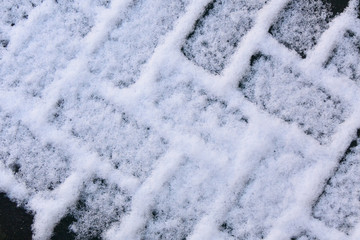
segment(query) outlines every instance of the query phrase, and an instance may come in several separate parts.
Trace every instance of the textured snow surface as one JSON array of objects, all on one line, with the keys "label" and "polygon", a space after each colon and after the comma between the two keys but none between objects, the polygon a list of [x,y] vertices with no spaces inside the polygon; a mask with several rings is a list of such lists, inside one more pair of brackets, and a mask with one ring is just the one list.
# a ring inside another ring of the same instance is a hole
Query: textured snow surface
[{"label": "textured snow surface", "polygon": [[33,239],[50,240],[55,227],[64,218],[71,222],[69,229],[80,239],[150,239],[193,240],[215,239],[360,240],[360,49],[359,1],[296,0],[85,0],[0,0],[0,190],[34,214]]}]

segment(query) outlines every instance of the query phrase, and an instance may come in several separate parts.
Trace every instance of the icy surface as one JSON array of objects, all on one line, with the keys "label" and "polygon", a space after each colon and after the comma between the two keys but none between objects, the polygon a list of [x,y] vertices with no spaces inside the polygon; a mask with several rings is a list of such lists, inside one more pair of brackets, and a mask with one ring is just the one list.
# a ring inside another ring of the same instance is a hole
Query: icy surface
[{"label": "icy surface", "polygon": [[0,1],[0,190],[34,214],[33,239],[50,240],[54,229],[64,219],[69,223],[69,230],[80,239],[217,239],[356,240],[360,238],[360,149],[359,145],[360,111],[360,41],[359,0],[352,0],[339,5],[336,1],[244,0],[117,0]]}]

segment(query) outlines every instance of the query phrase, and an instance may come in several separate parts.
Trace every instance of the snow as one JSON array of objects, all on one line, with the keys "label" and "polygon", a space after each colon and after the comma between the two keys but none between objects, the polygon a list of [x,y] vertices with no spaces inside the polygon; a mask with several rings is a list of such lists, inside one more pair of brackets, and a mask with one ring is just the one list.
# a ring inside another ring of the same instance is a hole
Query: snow
[{"label": "snow", "polygon": [[107,239],[267,239],[356,239],[360,236],[359,183],[358,179],[360,150],[358,146],[360,110],[359,89],[360,34],[359,1],[351,0],[345,10],[336,12],[330,1],[250,0],[213,1],[209,0],[144,0],[34,1],[30,0],[8,1],[1,0],[0,10],[0,190],[34,214],[33,239],[50,239],[56,225],[65,217],[74,218],[70,228],[80,240],[98,236]]},{"label": "snow", "polygon": [[278,19],[271,27],[269,31],[278,41],[291,49],[293,49],[304,58],[306,57],[306,51],[314,46],[324,30],[328,27],[329,18],[331,18],[330,6],[319,0],[313,1],[304,0],[306,1],[291,1],[281,12]]},{"label": "snow", "polygon": [[215,1],[208,4],[202,16],[195,24],[194,30],[186,37],[187,39],[182,49],[186,57],[213,73],[219,73],[224,67],[228,60],[227,60],[234,52],[239,41],[254,24],[254,18],[256,17],[256,13],[267,1]]}]

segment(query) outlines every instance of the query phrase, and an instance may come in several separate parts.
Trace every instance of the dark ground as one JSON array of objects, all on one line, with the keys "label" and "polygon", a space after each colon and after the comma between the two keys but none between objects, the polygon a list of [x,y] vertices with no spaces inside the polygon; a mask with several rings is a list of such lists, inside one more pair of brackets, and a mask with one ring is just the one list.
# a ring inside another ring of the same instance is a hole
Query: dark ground
[{"label": "dark ground", "polygon": [[[5,194],[0,192],[0,240],[32,240],[32,235],[31,226],[33,222],[33,215],[25,210],[23,207],[17,206],[17,204],[9,199]],[[59,224],[55,227],[54,234],[50,240],[71,240],[75,239],[75,234],[68,231],[68,227],[74,220],[74,218],[70,216],[67,216],[61,220]]]},{"label": "dark ground", "polygon": [[32,235],[31,228],[33,221],[33,217],[30,213],[26,212],[24,208],[18,207],[16,203],[12,202],[4,193],[0,193],[0,240],[30,240]]}]

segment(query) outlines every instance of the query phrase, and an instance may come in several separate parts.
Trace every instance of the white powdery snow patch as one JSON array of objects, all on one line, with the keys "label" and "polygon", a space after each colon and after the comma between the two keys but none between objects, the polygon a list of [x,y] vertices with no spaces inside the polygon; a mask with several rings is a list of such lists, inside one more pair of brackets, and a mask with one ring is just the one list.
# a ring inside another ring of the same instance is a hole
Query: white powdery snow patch
[{"label": "white powdery snow patch", "polygon": [[318,0],[312,1],[308,0],[298,1],[294,0],[287,5],[279,15],[279,17],[275,24],[270,28],[269,32],[281,43],[299,53],[302,57],[306,58],[306,52],[314,46],[324,30],[328,27],[328,23],[331,17],[330,9],[330,5],[324,3],[325,1]]},{"label": "white powdery snow patch", "polygon": [[342,38],[340,38],[330,57],[326,63],[325,62],[325,67],[334,71],[334,74],[339,76],[343,75],[355,81],[359,84],[360,78],[360,69],[358,68],[358,64],[360,60],[360,42],[359,31],[356,33],[349,30],[348,29]]},{"label": "white powdery snow patch", "polygon": [[[295,122],[308,134],[313,136],[321,142],[325,142],[333,133],[338,124],[342,123],[348,114],[346,107],[339,99],[330,95],[323,89],[313,84],[313,81],[306,79],[294,68],[285,65],[281,66],[276,60],[269,56],[262,55],[260,52],[251,57],[251,68],[249,72],[240,83],[240,87],[246,98],[260,106],[270,113],[278,116],[287,122]],[[272,70],[277,68],[277,72]]]},{"label": "white powdery snow patch", "polygon": [[[21,121],[17,121],[10,115],[0,112],[1,122],[0,129],[2,136],[0,158],[2,162],[7,168],[11,169],[15,177],[21,182],[22,182],[34,192],[43,191],[48,191],[53,189],[61,183],[69,174],[70,170],[69,161],[70,161],[69,157],[64,149],[58,149],[53,146],[51,142],[44,144],[41,143],[33,134]],[[37,162],[33,160],[37,158]]]},{"label": "white powdery snow patch", "polygon": [[[4,53],[3,60],[1,64],[0,72],[2,81],[1,86],[9,88],[20,89],[25,93],[31,97],[41,97],[43,89],[60,76],[56,75],[69,64],[71,60],[75,58],[82,48],[81,41],[89,32],[94,24],[95,11],[99,8],[95,2],[86,4],[79,1],[46,1],[38,6],[34,5],[35,7],[27,17],[28,21],[20,18],[16,19],[18,23],[6,32],[12,36],[8,40],[7,49]],[[24,3],[14,3],[11,9],[24,5]]]},{"label": "white powdery snow patch", "polygon": [[360,126],[360,96],[359,1],[351,0],[345,10],[338,7],[334,1],[244,0],[217,0],[111,0],[66,0],[22,1],[0,1],[0,190],[35,214],[32,238],[42,240],[51,239],[55,228],[64,218],[68,229],[79,239],[101,238],[106,239],[284,239],[300,240],[357,239],[360,232],[359,163],[358,130]]},{"label": "white powdery snow patch", "polygon": [[120,88],[128,87],[136,81],[144,64],[148,61],[158,44],[162,41],[163,35],[172,30],[174,23],[185,10],[185,6],[189,3],[187,0],[168,1],[158,0],[153,1],[134,1],[126,12],[124,17],[117,19],[111,30],[108,34],[104,45],[95,51],[89,57],[88,70],[96,76],[95,81],[109,81]]},{"label": "white powdery snow patch", "polygon": [[[350,146],[346,152],[334,174],[329,180],[318,201],[313,208],[313,216],[323,221],[328,225],[336,228],[349,234],[359,221],[360,209],[359,205],[360,203],[360,190],[353,186],[357,186],[359,181],[358,177],[360,169],[359,162],[359,152],[358,139],[352,141]],[[360,131],[358,131],[358,138],[360,134]]]},{"label": "white powdery snow patch", "polygon": [[266,2],[265,0],[261,1],[212,1],[207,5],[203,14],[199,20],[195,24],[194,29],[187,37],[185,44],[182,48],[183,52],[188,59],[203,67],[213,73],[220,73],[228,62],[228,58],[234,53],[237,46],[242,37],[249,31],[254,24],[255,18],[258,11]]}]

